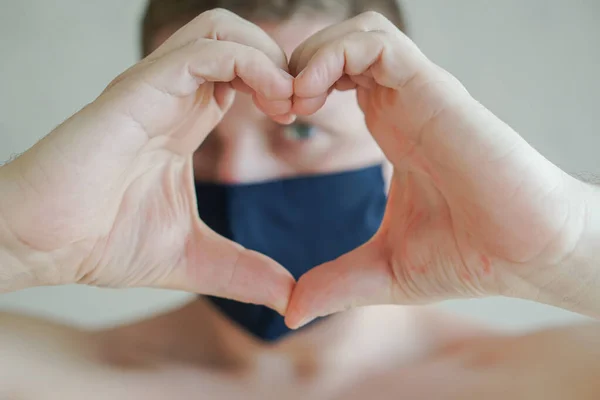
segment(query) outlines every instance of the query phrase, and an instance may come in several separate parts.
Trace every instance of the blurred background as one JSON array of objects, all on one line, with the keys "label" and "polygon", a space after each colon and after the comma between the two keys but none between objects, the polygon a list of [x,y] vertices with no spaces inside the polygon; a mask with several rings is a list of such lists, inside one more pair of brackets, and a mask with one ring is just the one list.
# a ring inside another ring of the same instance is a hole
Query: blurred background
[{"label": "blurred background", "polygon": [[[475,97],[519,132],[546,157],[570,173],[600,176],[600,116],[598,111],[600,88],[600,23],[600,0],[455,0],[405,0],[405,5],[412,37],[429,57],[458,77]],[[94,99],[113,78],[136,61],[139,54],[138,26],[145,0],[112,0],[92,1],[68,0],[0,0],[0,163],[24,151],[69,116]],[[137,318],[177,305],[189,298],[189,294],[145,289],[115,290],[71,286],[50,288],[38,288],[0,296],[0,310],[20,311],[53,318],[87,327],[97,327]],[[493,299],[445,302],[439,306],[506,329],[526,329],[575,321],[583,317],[547,306],[517,300],[493,298]]]}]

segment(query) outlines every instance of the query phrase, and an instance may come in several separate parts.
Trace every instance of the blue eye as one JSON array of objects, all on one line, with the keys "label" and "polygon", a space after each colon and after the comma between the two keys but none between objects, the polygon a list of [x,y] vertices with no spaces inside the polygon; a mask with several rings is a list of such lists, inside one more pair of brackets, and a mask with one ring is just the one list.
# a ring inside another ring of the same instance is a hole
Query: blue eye
[{"label": "blue eye", "polygon": [[308,140],[315,136],[316,132],[314,127],[311,125],[299,122],[284,127],[284,135],[286,139],[296,141],[303,141]]}]

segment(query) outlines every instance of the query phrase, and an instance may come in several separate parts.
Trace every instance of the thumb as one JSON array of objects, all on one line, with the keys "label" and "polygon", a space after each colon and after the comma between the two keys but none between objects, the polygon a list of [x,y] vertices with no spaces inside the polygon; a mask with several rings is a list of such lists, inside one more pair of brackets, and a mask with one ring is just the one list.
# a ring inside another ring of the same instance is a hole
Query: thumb
[{"label": "thumb", "polygon": [[278,263],[270,258],[257,252],[246,249],[242,246],[219,235],[205,226],[201,226],[192,236],[184,251],[184,260],[182,268],[175,268],[168,278],[165,286],[179,290],[226,298],[242,302],[264,305],[273,309],[283,315],[288,305],[288,301],[295,283],[293,276],[283,267]]},{"label": "thumb", "polygon": [[293,329],[299,328],[316,318],[355,307],[368,305],[390,303],[393,298],[393,277],[389,265],[384,256],[380,242],[375,237],[364,245],[342,256],[335,260],[321,265],[313,269],[301,277],[294,289],[286,315],[286,324]]}]

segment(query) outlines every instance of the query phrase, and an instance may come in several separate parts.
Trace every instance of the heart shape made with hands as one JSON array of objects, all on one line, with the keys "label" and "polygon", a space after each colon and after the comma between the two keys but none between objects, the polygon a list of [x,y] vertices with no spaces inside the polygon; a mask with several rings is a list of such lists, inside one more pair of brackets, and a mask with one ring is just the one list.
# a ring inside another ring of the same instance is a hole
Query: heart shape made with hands
[{"label": "heart shape made with hands", "polygon": [[[537,271],[548,271],[575,247],[586,205],[569,195],[582,190],[578,183],[541,156],[516,133],[473,99],[456,79],[426,58],[415,44],[382,15],[370,12],[317,32],[298,47],[288,62],[282,49],[260,28],[227,11],[204,13],[170,37],[160,48],[117,78],[102,95],[13,162],[2,168],[3,194],[0,205],[10,230],[20,239],[13,257],[34,265],[35,272],[24,276],[44,276],[44,284],[83,283],[114,287],[151,286],[226,297],[241,301],[266,305],[286,315],[286,323],[294,329],[312,319],[354,306],[383,303],[422,303],[448,298],[504,294],[509,286],[514,294],[531,284],[529,277],[536,273],[542,283],[553,278]],[[382,227],[369,242],[340,258],[308,271],[298,282],[277,262],[216,235],[198,217],[193,178],[192,154],[230,108],[236,90],[251,93],[258,108],[278,122],[287,123],[296,115],[316,113],[333,89],[355,91],[369,130],[395,169]],[[12,176],[24,177],[28,185],[19,185]],[[52,275],[63,264],[74,268]]]}]

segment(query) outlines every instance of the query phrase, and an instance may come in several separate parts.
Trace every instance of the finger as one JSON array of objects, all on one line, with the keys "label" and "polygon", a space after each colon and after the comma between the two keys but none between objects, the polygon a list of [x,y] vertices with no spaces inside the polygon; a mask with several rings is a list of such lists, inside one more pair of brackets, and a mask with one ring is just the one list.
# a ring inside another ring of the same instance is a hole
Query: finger
[{"label": "finger", "polygon": [[352,80],[349,76],[343,76],[342,78],[335,83],[334,87],[336,90],[343,91],[352,90],[356,88],[357,87],[357,83]]},{"label": "finger", "polygon": [[235,98],[235,90],[231,83],[219,83],[215,85],[214,92],[214,96],[215,100],[219,106],[223,110],[227,110],[232,105]]},{"label": "finger", "polygon": [[[374,30],[387,32],[393,35],[400,33],[396,26],[379,13],[373,12],[367,12],[349,20],[325,29],[312,36],[300,45],[294,52],[290,60],[290,71],[296,76],[303,72],[306,67],[313,57],[325,47],[330,47],[330,43],[339,41],[349,34],[359,32],[369,32]],[[312,114],[322,107],[325,102],[326,95],[320,86],[318,90],[312,90],[313,95],[307,95],[306,86],[312,83],[303,82],[297,89],[294,99],[294,112],[300,115],[308,115]],[[340,71],[339,67],[337,71],[326,71],[329,88],[336,87],[336,82],[340,79],[344,80],[343,67]],[[348,90],[349,85],[341,83],[342,90]]]},{"label": "finger", "polygon": [[249,94],[253,94],[253,90],[249,87],[238,77],[237,77],[230,83],[233,89],[242,93]]},{"label": "finger", "polygon": [[209,39],[239,43],[256,49],[264,53],[280,68],[287,71],[288,67],[287,57],[279,45],[266,32],[256,25],[225,9],[213,9],[201,14],[174,34],[146,59],[152,60],[163,56],[168,53],[201,39]]},{"label": "finger", "polygon": [[293,117],[289,113],[289,100],[268,102],[255,93],[240,79],[236,78],[231,83],[219,83],[215,85],[214,96],[217,103],[222,110],[228,110],[235,98],[235,90],[252,94],[256,105],[260,109],[267,110],[266,113],[275,113],[274,115],[270,115],[276,122],[289,124],[293,122]]},{"label": "finger", "polygon": [[[127,91],[137,93],[141,90],[147,91],[149,95],[143,96],[144,102],[139,104],[133,104],[126,98],[127,108],[135,120],[144,122],[145,127],[155,129],[147,134],[151,136],[165,131],[163,116],[152,107],[152,103],[160,102],[163,112],[168,112],[163,108],[170,104],[177,113],[185,99],[195,99],[195,107],[203,107],[205,103],[212,101],[212,91],[197,92],[201,85],[208,82],[220,83],[224,82],[247,86],[249,90],[261,96],[265,100],[261,104],[261,110],[269,115],[284,114],[291,111],[291,98],[293,91],[293,78],[274,63],[262,52],[252,47],[230,42],[223,42],[203,39],[169,53],[151,64],[146,65],[143,71],[138,71],[137,79],[127,79],[127,84],[137,86]],[[197,148],[203,137],[194,137],[195,143],[185,143],[190,148]],[[163,101],[165,96],[172,100],[168,102]],[[215,123],[219,119],[215,117]]]},{"label": "finger", "polygon": [[249,46],[231,42],[224,42],[203,39],[177,50],[156,61],[146,69],[146,74],[147,83],[156,83],[158,88],[170,93],[190,94],[197,90],[199,85],[205,82],[231,82],[238,78],[254,92],[259,94],[268,100],[285,100],[291,97],[293,90],[293,78],[279,67],[261,51]]},{"label": "finger", "polygon": [[350,78],[356,85],[367,89],[371,89],[375,88],[376,84],[375,81],[372,77],[366,76],[369,72],[368,70],[362,75],[351,76]]},{"label": "finger", "polygon": [[[191,211],[194,216],[189,233],[178,254],[182,254],[172,266],[165,265],[163,271],[167,271],[160,277],[153,280],[155,287],[165,288],[226,298],[248,303],[264,305],[273,309],[283,315],[287,307],[295,281],[292,275],[282,266],[270,258],[254,251],[251,251],[236,243],[223,237],[212,230],[199,218],[195,205]],[[190,163],[183,185],[193,189],[194,183],[193,170]],[[164,238],[168,240],[168,235]]]},{"label": "finger", "polygon": [[382,31],[394,34],[400,33],[397,27],[390,21],[381,14],[374,12],[367,12],[350,19],[322,30],[311,36],[300,45],[296,49],[291,56],[289,64],[291,73],[295,76],[299,74],[307,65],[313,56],[322,48],[329,43],[339,40],[349,34],[359,32]]},{"label": "finger", "polygon": [[295,281],[291,274],[283,267],[272,259],[257,252],[249,250],[215,233],[199,222],[199,226],[194,233],[185,250],[185,262],[181,268],[175,268],[171,274],[159,283],[163,287],[231,299],[241,302],[264,305],[273,309],[283,315],[286,309]]},{"label": "finger", "polygon": [[310,116],[323,107],[327,100],[327,94],[323,94],[313,98],[298,98],[294,99],[294,103],[292,108],[294,113],[298,115],[305,116]]},{"label": "finger", "polygon": [[403,45],[396,36],[382,31],[350,33],[342,38],[326,44],[315,52],[295,81],[295,96],[302,98],[313,98],[325,93],[330,87],[344,75],[357,76],[367,73],[371,74],[378,84],[395,89],[401,88],[414,77],[424,64],[424,60],[410,53],[409,48],[402,49]]},{"label": "finger", "polygon": [[394,300],[393,287],[393,279],[390,268],[383,258],[381,248],[375,238],[369,242],[353,251],[331,262],[323,264],[311,270],[300,278],[293,291],[286,315],[286,324],[291,328],[296,329],[316,318],[359,306],[390,303]]},{"label": "finger", "polygon": [[143,60],[120,75],[109,84],[107,89],[135,73],[146,65],[175,51],[203,39],[233,42],[252,47],[264,53],[282,70],[288,71],[287,55],[273,39],[273,38],[256,25],[225,9],[215,9],[204,12],[180,29]]},{"label": "finger", "polygon": [[296,115],[292,114],[286,114],[284,115],[271,117],[274,121],[280,124],[285,125],[289,125],[295,122],[297,117]]},{"label": "finger", "polygon": [[256,106],[272,118],[276,122],[282,124],[290,124],[294,122],[296,118],[296,116],[289,113],[289,99],[282,101],[277,101],[269,102],[253,92],[251,88],[246,85],[240,78],[236,78],[231,82],[231,86],[236,90],[253,96],[253,100]]},{"label": "finger", "polygon": [[270,101],[261,96],[260,94],[254,93],[253,96],[253,101],[255,105],[267,115],[273,117],[271,116],[284,115],[290,112],[290,99],[282,100],[276,100]]},{"label": "finger", "polygon": [[323,107],[327,100],[330,93],[335,89],[335,85],[328,89],[327,92],[311,98],[302,98],[294,97],[292,108],[292,111],[297,115],[301,115],[308,116],[313,114],[317,111]]}]

